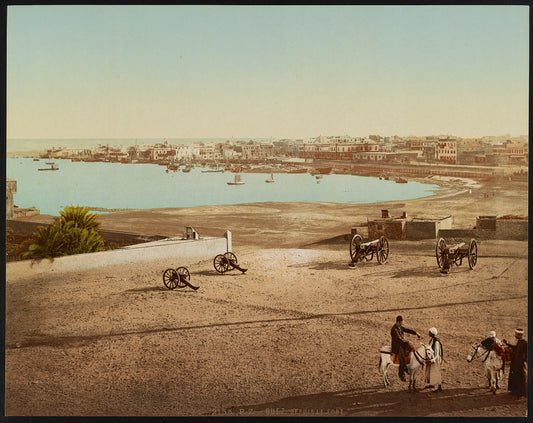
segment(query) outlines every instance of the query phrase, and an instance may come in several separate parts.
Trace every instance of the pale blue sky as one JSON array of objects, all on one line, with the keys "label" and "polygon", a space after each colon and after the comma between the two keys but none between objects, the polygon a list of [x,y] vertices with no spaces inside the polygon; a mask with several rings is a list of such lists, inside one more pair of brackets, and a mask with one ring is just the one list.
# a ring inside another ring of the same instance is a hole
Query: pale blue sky
[{"label": "pale blue sky", "polygon": [[271,137],[297,138],[324,135],[422,135],[451,134],[464,137],[509,134],[516,136],[528,133],[529,51],[529,10],[527,6],[152,6],[31,6],[8,6],[7,27],[7,108],[8,138],[16,138]]}]

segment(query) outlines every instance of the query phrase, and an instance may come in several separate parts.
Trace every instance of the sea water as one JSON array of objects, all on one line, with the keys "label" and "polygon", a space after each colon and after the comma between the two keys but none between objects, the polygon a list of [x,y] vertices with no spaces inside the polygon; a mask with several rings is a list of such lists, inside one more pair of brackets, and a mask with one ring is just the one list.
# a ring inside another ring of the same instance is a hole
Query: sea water
[{"label": "sea water", "polygon": [[[437,185],[412,182],[401,184],[372,177],[333,174],[324,176],[320,179],[307,173],[301,174],[274,173],[274,183],[265,183],[265,179],[270,179],[270,174],[260,173],[241,173],[243,185],[228,185],[227,182],[234,182],[235,173],[202,172],[203,168],[193,168],[188,174],[181,171],[167,173],[165,166],[153,164],[130,164],[95,162],[74,162],[64,159],[41,159],[35,162],[32,158],[10,157],[7,161],[7,177],[17,181],[17,190],[14,196],[14,204],[21,208],[35,207],[43,214],[59,216],[59,211],[69,205],[75,205],[108,209],[135,209],[174,208],[266,202],[325,202],[350,204],[408,200],[433,195],[437,189]],[[54,162],[59,171],[41,171],[37,169],[50,167],[45,162]]]}]

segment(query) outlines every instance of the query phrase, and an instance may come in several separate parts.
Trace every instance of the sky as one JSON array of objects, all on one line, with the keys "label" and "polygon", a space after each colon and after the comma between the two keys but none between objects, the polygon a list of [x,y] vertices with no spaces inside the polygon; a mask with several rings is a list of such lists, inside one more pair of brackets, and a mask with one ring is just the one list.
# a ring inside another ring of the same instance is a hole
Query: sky
[{"label": "sky", "polygon": [[16,5],[7,7],[7,138],[304,138],[322,135],[381,136],[438,135],[445,134],[466,137],[509,134],[516,137],[528,133],[529,75],[529,6],[231,6],[131,6]]}]

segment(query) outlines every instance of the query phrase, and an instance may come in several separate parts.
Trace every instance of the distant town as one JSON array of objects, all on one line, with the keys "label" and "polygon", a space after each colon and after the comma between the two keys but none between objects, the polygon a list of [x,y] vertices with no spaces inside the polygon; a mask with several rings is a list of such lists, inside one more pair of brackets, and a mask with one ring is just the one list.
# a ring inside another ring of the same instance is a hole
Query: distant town
[{"label": "distant town", "polygon": [[337,173],[380,174],[390,172],[419,175],[437,174],[483,178],[488,176],[509,175],[526,179],[528,162],[528,135],[518,137],[502,136],[488,136],[480,138],[462,138],[448,135],[442,136],[407,137],[371,135],[364,137],[345,136],[322,136],[306,139],[281,139],[266,141],[237,141],[229,140],[222,142],[170,143],[164,139],[161,143],[126,146],[105,144],[90,148],[51,148],[39,153],[37,157],[49,159],[69,159],[73,161],[133,163],[152,163],[167,166],[167,171],[176,171],[181,166],[200,166],[237,171],[304,171],[306,165],[327,164]]}]

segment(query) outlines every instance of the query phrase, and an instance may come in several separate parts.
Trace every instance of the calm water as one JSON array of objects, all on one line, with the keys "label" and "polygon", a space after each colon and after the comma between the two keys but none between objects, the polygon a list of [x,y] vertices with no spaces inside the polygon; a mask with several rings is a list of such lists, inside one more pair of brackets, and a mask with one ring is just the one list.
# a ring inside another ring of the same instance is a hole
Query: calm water
[{"label": "calm water", "polygon": [[262,202],[322,202],[345,203],[369,203],[389,201],[402,201],[432,195],[438,186],[412,182],[401,184],[376,178],[348,175],[325,175],[317,184],[317,179],[309,174],[274,174],[275,183],[265,183],[271,174],[241,174],[245,185],[231,186],[226,183],[235,180],[232,172],[216,173],[202,173],[200,168],[195,168],[189,173],[178,172],[166,173],[166,167],[152,164],[89,163],[53,159],[59,171],[37,171],[38,168],[49,167],[44,163],[51,160],[34,161],[30,158],[7,158],[7,178],[17,179],[17,191],[14,195],[15,204],[23,208],[36,207],[43,214],[58,216],[61,209],[68,205],[76,205],[94,207],[143,209],[173,207],[191,207],[207,205],[220,205]]}]

